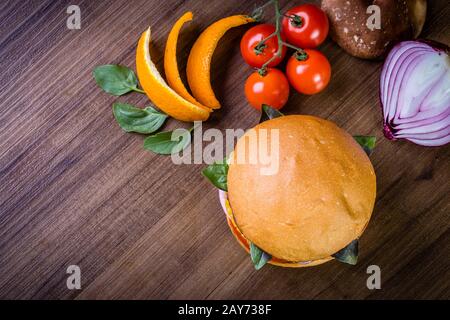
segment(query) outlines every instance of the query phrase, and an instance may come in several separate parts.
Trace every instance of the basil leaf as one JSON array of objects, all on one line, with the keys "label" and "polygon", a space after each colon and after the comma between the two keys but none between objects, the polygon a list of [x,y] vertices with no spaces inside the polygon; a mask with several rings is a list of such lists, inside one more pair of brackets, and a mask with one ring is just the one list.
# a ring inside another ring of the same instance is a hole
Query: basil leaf
[{"label": "basil leaf", "polygon": [[252,243],[250,243],[250,256],[256,270],[260,270],[267,262],[271,260],[272,257],[268,254]]},{"label": "basil leaf", "polygon": [[97,84],[106,92],[116,96],[120,96],[132,91],[143,92],[143,91],[137,88],[138,81],[135,74],[131,69],[124,66],[116,65],[104,65],[94,68],[93,75]]},{"label": "basil leaf", "polygon": [[127,104],[117,103],[113,103],[113,113],[117,122],[124,131],[129,132],[135,132],[145,134],[149,134],[154,132],[158,130],[164,123],[168,116],[158,111],[151,107],[148,107],[144,109],[137,108],[131,105]]},{"label": "basil leaf", "polygon": [[265,121],[283,116],[284,116],[284,114],[268,105],[264,104],[262,105],[262,109],[260,121],[259,123],[261,123]]},{"label": "basil leaf", "polygon": [[358,239],[354,240],[348,245],[333,255],[331,256],[333,257],[337,260],[344,263],[352,265],[356,265],[358,258]]},{"label": "basil leaf", "polygon": [[225,158],[222,162],[215,162],[214,164],[210,165],[203,170],[202,173],[214,186],[224,191],[227,191],[227,176],[229,167]]},{"label": "basil leaf", "polygon": [[173,131],[163,132],[147,137],[144,141],[144,149],[151,151],[155,153],[165,155],[174,154],[180,152],[186,148],[189,144],[191,140],[191,131],[184,129],[178,129]]},{"label": "basil leaf", "polygon": [[357,141],[367,154],[369,156],[371,155],[375,147],[376,141],[376,137],[374,136],[354,136],[354,139]]}]

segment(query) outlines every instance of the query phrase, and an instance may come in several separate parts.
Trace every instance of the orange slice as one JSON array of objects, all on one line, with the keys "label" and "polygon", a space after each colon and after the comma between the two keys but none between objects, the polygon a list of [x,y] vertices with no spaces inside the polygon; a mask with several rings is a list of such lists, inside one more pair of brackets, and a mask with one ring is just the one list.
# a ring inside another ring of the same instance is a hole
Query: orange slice
[{"label": "orange slice", "polygon": [[149,48],[151,33],[150,28],[142,34],[139,41],[136,56],[136,68],[140,84],[150,100],[160,109],[170,116],[178,120],[187,122],[196,121],[204,121],[208,119],[211,111],[209,108],[198,106],[186,100],[169,87],[158,71],[151,59]]},{"label": "orange slice", "polygon": [[220,104],[215,95],[210,82],[210,72],[212,56],[217,46],[219,41],[228,30],[234,27],[256,21],[252,18],[244,15],[235,15],[220,20],[212,24],[202,33],[194,44],[190,52],[187,65],[187,74],[188,82],[194,97],[202,104],[210,108],[215,109],[220,108]]},{"label": "orange slice", "polygon": [[180,31],[183,25],[193,19],[193,12],[186,12],[174,25],[168,37],[165,50],[164,61],[164,67],[167,81],[170,87],[181,96],[188,101],[198,106],[203,107],[188,91],[183,83],[179,72],[177,60],[177,44]]}]

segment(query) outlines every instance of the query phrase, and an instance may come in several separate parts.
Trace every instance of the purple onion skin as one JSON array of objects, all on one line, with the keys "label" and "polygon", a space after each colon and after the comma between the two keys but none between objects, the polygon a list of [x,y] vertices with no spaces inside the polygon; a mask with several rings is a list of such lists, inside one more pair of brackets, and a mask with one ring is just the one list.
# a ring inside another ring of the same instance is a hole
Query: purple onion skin
[{"label": "purple onion skin", "polygon": [[438,52],[445,52],[447,55],[450,54],[450,47],[445,44],[433,40],[423,39],[417,39],[416,42],[423,43],[428,45],[432,48]]},{"label": "purple onion skin", "polygon": [[[401,42],[392,47],[388,55],[388,57],[394,50],[398,50],[405,42],[415,42],[429,46],[430,48],[439,53],[443,53],[449,56],[449,62],[450,60],[450,47],[445,44],[436,41],[425,39],[418,39],[416,40],[410,40]],[[389,140],[393,141],[400,140],[404,139],[409,140],[408,138],[397,138],[396,135],[397,131],[394,124],[386,121],[386,116],[384,113],[382,91],[381,93],[381,89],[379,93],[380,104],[383,116],[383,135]],[[448,142],[443,144],[427,145],[429,147],[438,147],[447,144]],[[388,59],[386,57],[385,65],[383,66],[383,70],[386,68]],[[450,126],[450,119],[447,118],[448,125]],[[380,87],[384,85],[380,80]],[[412,143],[418,144],[416,141]]]},{"label": "purple onion skin", "polygon": [[392,141],[398,140],[393,136],[395,135],[392,133],[392,129],[390,125],[385,122],[384,121],[383,132],[384,136],[388,139]]}]

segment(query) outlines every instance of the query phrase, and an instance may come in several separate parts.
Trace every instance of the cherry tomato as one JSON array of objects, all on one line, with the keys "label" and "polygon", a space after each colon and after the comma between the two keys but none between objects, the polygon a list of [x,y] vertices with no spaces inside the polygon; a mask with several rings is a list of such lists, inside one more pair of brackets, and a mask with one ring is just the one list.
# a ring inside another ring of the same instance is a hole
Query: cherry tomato
[{"label": "cherry tomato", "polygon": [[268,68],[266,74],[263,76],[256,71],[250,75],[245,84],[245,94],[249,102],[255,109],[260,110],[263,104],[267,104],[276,109],[281,109],[287,102],[289,95],[289,83],[285,75],[280,70]]},{"label": "cherry tomato", "polygon": [[[273,36],[269,39],[260,47],[256,48],[259,43],[264,39],[272,35],[275,31],[275,26],[268,24],[261,24],[251,28],[246,32],[241,40],[240,47],[241,53],[246,63],[253,67],[260,68],[278,52],[278,41],[276,36]],[[284,59],[286,52],[286,47],[283,47],[281,57],[277,58],[268,65],[269,67],[273,67],[279,64]],[[284,37],[282,34],[282,38],[284,42]]]},{"label": "cherry tomato", "polygon": [[315,48],[321,44],[327,37],[329,30],[329,22],[326,14],[318,7],[312,4],[305,4],[293,8],[287,12],[282,21],[283,31],[288,42],[301,48]]},{"label": "cherry tomato", "polygon": [[[303,56],[297,52],[289,59],[286,68],[286,73],[290,83],[297,91],[304,94],[311,95],[318,93],[324,89],[329,83],[331,76],[331,67],[327,58],[319,51],[311,49],[307,49],[303,51],[307,54]],[[298,60],[302,58],[306,60]]]}]

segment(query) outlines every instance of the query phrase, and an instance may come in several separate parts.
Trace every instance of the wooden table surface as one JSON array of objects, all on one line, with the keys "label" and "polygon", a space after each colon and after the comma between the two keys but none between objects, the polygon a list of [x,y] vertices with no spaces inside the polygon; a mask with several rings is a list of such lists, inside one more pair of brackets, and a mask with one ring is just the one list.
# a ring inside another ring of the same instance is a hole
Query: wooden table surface
[{"label": "wooden table surface", "polygon": [[[217,191],[199,174],[204,165],[174,165],[169,157],[155,155],[142,149],[143,136],[122,132],[112,116],[111,105],[116,100],[144,107],[148,102],[146,96],[135,93],[117,99],[103,92],[96,86],[91,73],[96,65],[118,63],[134,68],[135,45],[140,34],[150,23],[153,31],[157,65],[162,71],[162,54],[168,32],[176,19],[189,9],[195,13],[194,21],[183,29],[179,49],[180,69],[184,70],[189,49],[203,28],[219,18],[234,14],[251,12],[254,5],[263,1],[224,1],[72,0],[68,1],[38,0],[32,1],[6,0],[0,6],[0,298],[45,299],[129,298],[136,299],[287,299],[356,298],[379,299],[414,298],[450,298],[450,233],[449,229],[450,147],[424,148],[405,142],[391,142],[382,137],[378,85],[381,63],[365,61],[351,57],[329,40],[321,48],[329,58],[333,69],[332,81],[324,93],[310,97],[293,94],[284,110],[289,114],[311,114],[332,120],[353,134],[375,134],[379,140],[372,160],[377,173],[378,189],[376,206],[371,222],[360,243],[360,261],[355,267],[333,262],[314,268],[290,269],[267,266],[255,272],[248,256],[234,239],[228,228],[217,197]],[[247,26],[227,32],[215,55],[213,66],[213,83],[224,109],[204,127],[231,128],[249,128],[257,123],[259,114],[247,105],[243,92],[243,82],[251,71],[240,58],[238,43]],[[447,0],[432,0],[423,36],[450,44],[450,7]],[[367,267],[374,264],[381,267],[382,289],[370,291],[366,286]],[[68,30],[66,8],[72,4],[81,6],[82,30]],[[66,286],[68,265],[78,265],[81,269],[82,290],[68,290]],[[188,125],[170,120],[164,130]],[[282,1],[283,9],[303,1]]]}]

